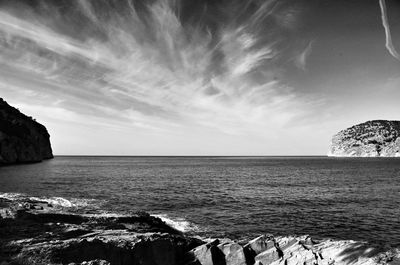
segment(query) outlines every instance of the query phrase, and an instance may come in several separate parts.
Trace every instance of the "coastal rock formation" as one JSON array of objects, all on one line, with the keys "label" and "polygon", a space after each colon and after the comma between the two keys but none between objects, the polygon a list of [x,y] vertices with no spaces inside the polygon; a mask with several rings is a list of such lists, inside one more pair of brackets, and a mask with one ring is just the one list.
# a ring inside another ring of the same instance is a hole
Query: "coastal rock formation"
[{"label": "coastal rock formation", "polygon": [[400,157],[400,121],[373,120],[353,126],[341,131],[333,136],[328,156],[349,157]]},{"label": "coastal rock formation", "polygon": [[53,158],[51,146],[49,138],[50,137],[45,127],[37,122],[32,118],[25,115],[15,108],[6,103],[3,99],[0,98],[0,164],[26,163],[31,162],[39,162],[45,159]]},{"label": "coastal rock formation", "polygon": [[182,233],[167,225],[160,219],[141,212],[126,216],[102,216],[82,215],[60,212],[52,205],[42,201],[27,201],[22,203],[0,198],[0,239],[0,264],[4,261],[11,264],[132,264],[171,265],[180,264],[186,257],[188,251],[203,243],[203,241],[185,237]]},{"label": "coastal rock formation", "polygon": [[124,265],[133,264],[148,265],[275,265],[354,264],[385,264],[396,265],[400,264],[400,252],[396,250],[383,251],[381,247],[353,241],[334,241],[330,240],[316,241],[307,236],[297,237],[275,237],[271,235],[263,235],[246,243],[239,243],[229,239],[202,239],[190,237],[170,227],[160,219],[145,213],[137,213],[126,216],[113,216],[81,215],[64,212],[58,212],[49,202],[31,200],[24,202],[0,198],[0,264],[25,264],[56,264],[107,265],[111,264]]}]

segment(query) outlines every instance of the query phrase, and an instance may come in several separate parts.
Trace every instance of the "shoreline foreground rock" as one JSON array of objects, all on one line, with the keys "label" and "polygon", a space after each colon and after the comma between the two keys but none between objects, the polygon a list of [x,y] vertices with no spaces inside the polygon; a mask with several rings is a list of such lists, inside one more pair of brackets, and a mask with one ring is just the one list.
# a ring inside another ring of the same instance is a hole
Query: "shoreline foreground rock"
[{"label": "shoreline foreground rock", "polygon": [[381,247],[353,241],[338,241],[326,240],[318,242],[307,236],[297,237],[293,236],[285,237],[275,237],[271,235],[262,235],[248,242],[238,242],[228,239],[205,239],[189,236],[169,226],[160,219],[145,213],[136,213],[126,216],[81,215],[67,212],[61,212],[54,206],[45,201],[31,199],[24,202],[0,198],[0,264],[4,265],[55,264],[82,264],[151,265],[261,265],[278,264],[289,265],[296,264],[300,265],[329,264],[400,264],[400,252],[396,250],[386,250]]},{"label": "shoreline foreground rock", "polygon": [[400,157],[400,121],[377,120],[373,120],[353,126],[339,132],[333,136],[328,156],[343,157]]},{"label": "shoreline foreground rock", "polygon": [[25,115],[15,108],[11,106],[0,97],[0,165],[14,164],[19,163],[28,163],[39,162],[45,159],[53,158],[49,135],[46,128],[32,118]]}]

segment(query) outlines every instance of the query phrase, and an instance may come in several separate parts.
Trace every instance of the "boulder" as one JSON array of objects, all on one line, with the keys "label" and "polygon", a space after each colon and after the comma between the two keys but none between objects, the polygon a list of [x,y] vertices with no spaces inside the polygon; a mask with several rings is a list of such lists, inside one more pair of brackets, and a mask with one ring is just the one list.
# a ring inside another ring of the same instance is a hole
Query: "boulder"
[{"label": "boulder", "polygon": [[208,265],[225,265],[225,256],[224,254],[218,246],[220,240],[216,239],[206,244],[204,244],[195,248],[189,252],[189,256],[191,259],[185,264]]},{"label": "boulder", "polygon": [[225,257],[225,259],[226,265],[247,265],[245,253],[243,247],[236,243],[226,243],[218,245],[218,247],[223,253]]},{"label": "boulder", "polygon": [[265,251],[259,254],[255,257],[255,261],[257,262],[258,261],[262,263],[264,265],[268,265],[280,259],[280,255],[278,251],[275,247],[268,249]]},{"label": "boulder", "polygon": [[277,239],[277,243],[282,251],[284,252],[288,249],[295,245],[299,244],[299,240],[297,238],[291,237],[287,237],[283,238],[279,238]]},{"label": "boulder", "polygon": [[274,247],[275,242],[271,239],[273,238],[265,235],[262,235],[258,237],[248,242],[249,243],[244,246],[245,249],[251,251],[249,252],[254,252],[255,255],[257,255],[269,249]]},{"label": "boulder", "polygon": [[316,259],[314,254],[312,252],[308,251],[302,251],[302,250],[294,254],[284,259],[284,261],[285,265],[297,265],[295,264],[309,265],[320,264],[321,262]]}]

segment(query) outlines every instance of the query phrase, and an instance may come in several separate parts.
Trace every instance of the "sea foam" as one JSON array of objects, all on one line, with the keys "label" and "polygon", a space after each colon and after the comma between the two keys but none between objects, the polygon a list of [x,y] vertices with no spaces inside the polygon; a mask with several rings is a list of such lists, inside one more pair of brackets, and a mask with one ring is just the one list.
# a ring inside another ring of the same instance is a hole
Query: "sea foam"
[{"label": "sea foam", "polygon": [[197,232],[201,229],[198,226],[190,222],[183,218],[172,218],[170,217],[166,214],[150,214],[153,216],[159,218],[163,221],[168,225],[179,231],[184,232]]},{"label": "sea foam", "polygon": [[22,201],[24,202],[28,200],[32,201],[36,201],[45,202],[55,207],[68,208],[74,208],[85,207],[89,205],[89,204],[93,204],[95,200],[89,199],[85,199],[71,198],[67,199],[62,197],[46,197],[42,196],[38,197],[34,196],[30,196],[22,193],[0,193],[0,198],[1,198],[13,201]]}]

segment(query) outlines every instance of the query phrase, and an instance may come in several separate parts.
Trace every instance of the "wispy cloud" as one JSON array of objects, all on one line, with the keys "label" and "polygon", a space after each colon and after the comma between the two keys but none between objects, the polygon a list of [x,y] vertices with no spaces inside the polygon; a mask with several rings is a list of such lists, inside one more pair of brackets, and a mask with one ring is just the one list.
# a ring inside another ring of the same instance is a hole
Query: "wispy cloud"
[{"label": "wispy cloud", "polygon": [[310,55],[312,51],[312,47],[313,43],[312,40],[301,53],[296,56],[295,61],[296,66],[304,71],[306,71],[306,64],[307,60]]},{"label": "wispy cloud", "polygon": [[[12,5],[0,11],[0,73],[3,87],[13,87],[13,93],[20,98],[25,97],[27,91],[34,91],[36,100],[31,103],[46,108],[55,108],[54,116],[71,117],[71,113],[94,118],[98,122],[145,128],[151,130],[173,130],[184,127],[197,126],[217,129],[230,134],[245,134],[251,132],[262,134],[276,133],[276,129],[296,118],[309,114],[317,101],[298,94],[284,83],[274,77],[280,70],[276,65],[283,52],[279,45],[280,38],[271,30],[271,34],[258,35],[249,25],[260,22],[274,12],[276,1],[269,1],[239,21],[229,18],[214,29],[204,21],[183,21],[179,2],[163,0],[151,1],[142,7],[131,1],[121,2],[121,6],[116,7],[110,1],[71,1],[69,7],[61,13],[55,4],[49,3],[46,8],[54,11],[54,15],[43,11],[43,6],[32,7],[24,6],[29,15],[22,17]],[[311,50],[311,44],[297,56],[299,68],[305,69],[306,59]],[[272,21],[268,26],[278,28],[296,20],[296,13],[291,13],[290,20],[284,25]],[[72,16],[85,21],[85,26],[78,21],[71,21]],[[85,123],[88,119],[75,119]],[[274,132],[268,132],[268,128],[274,128]]]},{"label": "wispy cloud", "polygon": [[382,24],[385,30],[386,41],[386,45],[385,43],[387,49],[392,56],[400,61],[400,56],[396,49],[395,48],[392,42],[390,27],[388,20],[386,4],[385,0],[379,0],[381,11]]}]

